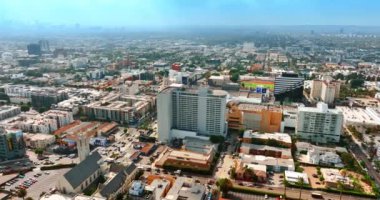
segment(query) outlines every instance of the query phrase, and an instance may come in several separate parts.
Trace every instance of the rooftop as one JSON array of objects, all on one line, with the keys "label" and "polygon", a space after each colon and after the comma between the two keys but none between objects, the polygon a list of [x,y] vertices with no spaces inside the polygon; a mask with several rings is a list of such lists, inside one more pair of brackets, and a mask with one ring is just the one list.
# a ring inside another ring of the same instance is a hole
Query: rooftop
[{"label": "rooftop", "polygon": [[292,143],[290,135],[285,133],[263,133],[255,132],[251,130],[246,130],[244,133],[243,138],[254,138],[266,140],[270,139],[280,141],[286,143]]}]

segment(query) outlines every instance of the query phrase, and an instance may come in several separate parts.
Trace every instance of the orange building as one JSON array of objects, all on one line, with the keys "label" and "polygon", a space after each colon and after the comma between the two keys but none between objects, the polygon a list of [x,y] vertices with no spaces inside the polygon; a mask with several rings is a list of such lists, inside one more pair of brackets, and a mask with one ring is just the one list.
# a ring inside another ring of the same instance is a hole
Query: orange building
[{"label": "orange building", "polygon": [[267,106],[252,104],[241,103],[239,104],[235,104],[231,105],[229,110],[228,117],[228,125],[230,129],[238,130],[243,129],[250,129],[250,130],[266,132],[268,133],[279,132],[281,128],[282,116],[282,109],[277,107],[271,106]]}]

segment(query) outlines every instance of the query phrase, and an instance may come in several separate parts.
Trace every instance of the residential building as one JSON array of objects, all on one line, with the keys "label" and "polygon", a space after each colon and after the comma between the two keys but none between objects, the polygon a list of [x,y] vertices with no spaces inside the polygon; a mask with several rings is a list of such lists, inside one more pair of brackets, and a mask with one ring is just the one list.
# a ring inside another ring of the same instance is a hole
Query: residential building
[{"label": "residential building", "polygon": [[227,132],[226,111],[227,92],[220,90],[210,90],[207,88],[201,88],[196,90],[182,87],[182,85],[177,85],[174,87],[170,87],[166,88],[159,93],[157,101],[158,126],[159,140],[163,142],[169,142],[173,137],[172,131],[177,130],[191,132],[194,136],[198,135],[203,136],[209,136],[214,135],[221,136],[225,136]]},{"label": "residential building", "polygon": [[344,166],[340,157],[337,153],[333,152],[321,152],[316,149],[312,149],[308,151],[305,157],[306,157],[306,161],[310,164],[318,165],[331,166],[340,167],[344,167]]},{"label": "residential building", "polygon": [[43,149],[50,145],[54,144],[56,139],[54,135],[38,133],[28,134],[24,133],[24,140],[26,144],[26,146],[34,149],[39,148]]},{"label": "residential building", "polygon": [[102,159],[101,155],[96,151],[90,154],[85,160],[81,162],[66,173],[60,177],[57,183],[56,188],[63,193],[80,193],[84,190],[96,180],[102,173],[101,169]]},{"label": "residential building", "polygon": [[297,120],[296,135],[301,139],[307,140],[312,142],[321,143],[335,143],[339,142],[343,124],[343,113],[335,109],[328,109],[327,103],[319,102],[316,108],[312,107],[299,107],[298,110]]},{"label": "residential building", "polygon": [[33,107],[38,108],[43,108],[48,109],[54,104],[56,104],[64,100],[68,99],[68,95],[65,91],[61,90],[59,90],[49,89],[51,90],[35,91],[31,94],[31,103]]},{"label": "residential building", "polygon": [[336,100],[334,99],[339,98],[340,88],[340,82],[338,81],[324,80],[313,80],[311,85],[310,96],[313,100],[321,101],[327,104],[332,104]]},{"label": "residential building", "polygon": [[12,117],[17,115],[21,113],[21,111],[20,107],[16,106],[1,106],[0,109],[0,120],[4,120],[4,119]]},{"label": "residential building", "polygon": [[281,130],[282,116],[282,109],[278,107],[261,105],[256,104],[242,103],[235,104],[231,102],[230,107],[228,114],[228,128],[237,130],[246,129],[271,133],[274,132],[278,132]]},{"label": "residential building", "polygon": [[57,128],[61,128],[62,127],[73,122],[73,116],[72,112],[59,110],[49,110],[43,113],[44,117],[48,118],[55,119],[57,124]]},{"label": "residential building", "polygon": [[26,148],[25,143],[23,138],[23,134],[21,130],[13,129],[5,129],[4,127],[0,127],[0,160],[3,161],[15,159],[24,157],[26,152]]},{"label": "residential building", "polygon": [[155,107],[155,98],[152,96],[146,96],[124,95],[112,93],[111,94],[98,101],[93,102],[82,107],[85,114],[94,119],[104,120],[108,120],[118,122],[122,124],[135,124],[145,119]]}]

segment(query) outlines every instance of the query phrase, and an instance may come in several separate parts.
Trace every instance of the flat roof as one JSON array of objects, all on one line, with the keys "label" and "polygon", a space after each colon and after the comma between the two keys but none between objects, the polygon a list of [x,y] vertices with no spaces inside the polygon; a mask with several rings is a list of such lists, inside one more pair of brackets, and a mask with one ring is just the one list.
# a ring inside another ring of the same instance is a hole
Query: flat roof
[{"label": "flat roof", "polygon": [[292,143],[290,135],[285,133],[264,133],[254,132],[251,130],[246,130],[244,133],[243,138],[253,138],[262,139],[266,140],[271,139],[284,142],[287,143]]},{"label": "flat roof", "polygon": [[346,123],[354,123],[376,125],[380,125],[380,121],[379,121],[368,113],[371,112],[367,110],[362,108],[354,107],[350,108],[350,107],[341,106],[337,106],[336,109],[342,112]]}]

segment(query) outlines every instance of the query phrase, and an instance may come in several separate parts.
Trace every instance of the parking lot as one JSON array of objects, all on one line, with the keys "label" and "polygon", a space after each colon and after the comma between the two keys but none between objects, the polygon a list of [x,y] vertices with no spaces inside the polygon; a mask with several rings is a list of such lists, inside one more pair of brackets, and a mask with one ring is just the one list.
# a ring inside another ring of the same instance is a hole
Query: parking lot
[{"label": "parking lot", "polygon": [[12,181],[8,181],[5,187],[6,190],[13,190],[17,191],[19,187],[23,187],[27,192],[27,196],[32,198],[35,199],[39,199],[41,193],[45,192],[49,192],[51,188],[54,188],[60,176],[67,172],[69,168],[65,169],[53,170],[45,171],[41,171],[37,170],[30,172],[26,173],[25,176],[20,176]]}]

